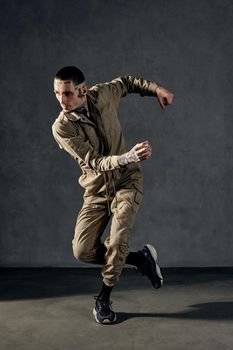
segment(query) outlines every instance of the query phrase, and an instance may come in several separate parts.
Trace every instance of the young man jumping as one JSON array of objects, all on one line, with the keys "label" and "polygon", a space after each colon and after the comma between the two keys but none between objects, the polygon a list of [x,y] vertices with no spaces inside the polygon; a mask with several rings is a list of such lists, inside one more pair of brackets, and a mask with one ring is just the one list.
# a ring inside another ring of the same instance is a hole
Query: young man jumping
[{"label": "young man jumping", "polygon": [[[142,198],[143,182],[140,162],[150,158],[152,150],[148,141],[146,140],[135,145],[131,150],[127,150],[119,121],[117,115],[117,111],[122,98],[129,93],[137,93],[143,96],[155,96],[163,109],[171,104],[173,99],[172,93],[156,83],[143,79],[130,76],[120,77],[109,82],[98,84],[88,89],[83,73],[77,67],[67,66],[58,71],[54,80],[54,93],[62,108],[61,113],[52,125],[53,135],[59,146],[70,154],[81,168],[82,174],[79,179],[80,185],[85,189],[83,205],[78,215],[72,245],[75,258],[86,263],[102,264],[103,285],[95,301],[93,312],[95,319],[98,323],[111,323],[116,321],[116,315],[111,307],[110,294],[120,275],[125,264],[133,265],[150,280],[154,288],[160,288],[163,283],[163,277],[157,261],[157,253],[154,247],[149,244],[137,252],[129,252],[128,243],[138,209]],[[110,218],[112,219],[110,233],[106,240],[102,243],[101,238]]]}]

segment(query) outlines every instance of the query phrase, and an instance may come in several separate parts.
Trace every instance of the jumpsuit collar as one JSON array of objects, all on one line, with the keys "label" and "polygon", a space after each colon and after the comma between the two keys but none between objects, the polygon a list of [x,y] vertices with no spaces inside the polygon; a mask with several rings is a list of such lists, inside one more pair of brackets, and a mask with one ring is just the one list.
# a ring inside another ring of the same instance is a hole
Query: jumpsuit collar
[{"label": "jumpsuit collar", "polygon": [[78,109],[68,113],[63,112],[67,118],[68,119],[72,121],[80,120],[83,116],[83,113],[81,111],[82,108],[84,108],[88,109],[88,103],[89,101],[93,103],[94,104],[98,103],[97,102],[95,95],[90,91],[88,91],[87,96],[87,100],[85,105],[81,107],[80,106],[80,111],[79,113],[79,108],[76,108]]}]

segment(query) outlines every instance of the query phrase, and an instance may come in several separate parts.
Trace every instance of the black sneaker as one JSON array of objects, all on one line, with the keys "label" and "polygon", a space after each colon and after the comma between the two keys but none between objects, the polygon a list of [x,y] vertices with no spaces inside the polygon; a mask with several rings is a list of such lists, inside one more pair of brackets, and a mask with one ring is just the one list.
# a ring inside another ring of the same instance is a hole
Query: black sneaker
[{"label": "black sneaker", "polygon": [[99,299],[98,297],[95,297],[96,303],[95,301],[95,306],[93,310],[93,314],[97,323],[107,324],[112,323],[116,321],[116,315],[114,311],[111,308],[112,301],[107,301],[103,299]]},{"label": "black sneaker", "polygon": [[145,258],[145,262],[139,266],[138,267],[139,271],[144,275],[149,278],[154,288],[158,289],[159,288],[163,285],[163,278],[162,273],[160,267],[157,262],[158,257],[155,249],[152,245],[148,244],[141,250]]}]

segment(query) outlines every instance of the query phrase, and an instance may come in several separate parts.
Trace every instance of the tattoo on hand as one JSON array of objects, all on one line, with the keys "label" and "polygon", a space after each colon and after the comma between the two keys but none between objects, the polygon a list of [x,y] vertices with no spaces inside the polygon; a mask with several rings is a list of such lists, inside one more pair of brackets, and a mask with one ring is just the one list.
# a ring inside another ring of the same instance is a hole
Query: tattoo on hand
[{"label": "tattoo on hand", "polygon": [[140,159],[137,155],[135,151],[135,148],[138,146],[135,146],[128,152],[118,156],[118,161],[120,165],[125,165],[135,162],[139,162],[140,160]]}]

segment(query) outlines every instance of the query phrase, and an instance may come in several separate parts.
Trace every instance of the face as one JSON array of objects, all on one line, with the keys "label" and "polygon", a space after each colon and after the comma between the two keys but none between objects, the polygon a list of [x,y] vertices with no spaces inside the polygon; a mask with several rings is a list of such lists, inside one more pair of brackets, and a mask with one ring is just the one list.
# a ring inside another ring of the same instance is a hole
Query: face
[{"label": "face", "polygon": [[86,99],[87,87],[86,85],[82,87],[82,93],[85,95],[81,97],[78,96],[78,92],[77,88],[72,81],[65,81],[57,79],[55,79],[54,82],[54,91],[55,95],[61,106],[64,112],[70,112],[73,110],[82,106],[86,103]]}]

